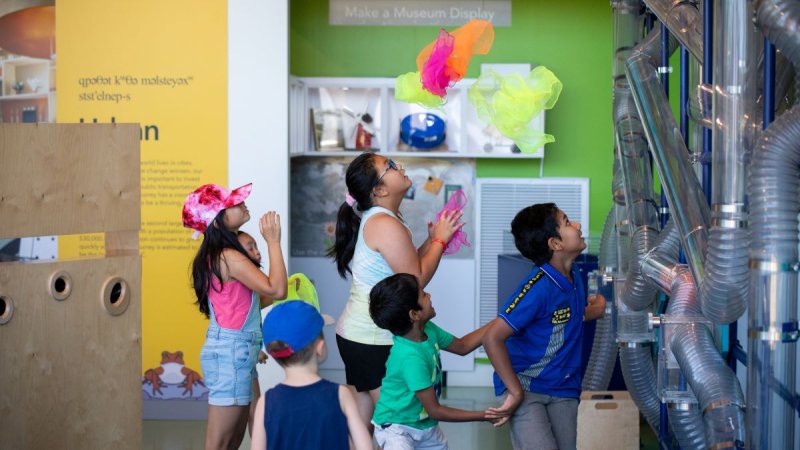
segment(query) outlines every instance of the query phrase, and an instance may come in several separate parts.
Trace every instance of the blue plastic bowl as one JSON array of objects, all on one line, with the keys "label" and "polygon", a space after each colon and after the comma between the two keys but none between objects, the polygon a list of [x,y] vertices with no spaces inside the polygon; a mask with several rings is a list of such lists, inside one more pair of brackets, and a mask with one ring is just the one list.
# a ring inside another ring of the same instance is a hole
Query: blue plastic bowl
[{"label": "blue plastic bowl", "polygon": [[445,130],[446,126],[445,121],[436,115],[428,113],[413,113],[402,119],[400,130],[400,140],[410,147],[421,149],[430,149],[438,146],[442,144],[446,138],[446,134]]}]

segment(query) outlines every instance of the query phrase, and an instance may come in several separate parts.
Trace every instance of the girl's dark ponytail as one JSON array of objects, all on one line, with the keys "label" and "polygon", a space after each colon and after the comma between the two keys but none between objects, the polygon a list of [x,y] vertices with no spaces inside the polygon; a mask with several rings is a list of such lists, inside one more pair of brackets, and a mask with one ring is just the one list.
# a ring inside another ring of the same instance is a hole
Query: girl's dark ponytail
[{"label": "girl's dark ponytail", "polygon": [[373,160],[375,155],[371,153],[362,153],[351,162],[346,173],[345,180],[348,191],[355,201],[352,206],[345,202],[340,206],[337,217],[334,245],[328,251],[328,256],[335,260],[338,272],[343,279],[347,273],[351,272],[350,263],[353,257],[359,230],[361,219],[356,210],[363,212],[372,207],[372,192],[378,183],[379,176],[374,166]]},{"label": "girl's dark ponytail", "polygon": [[361,220],[352,207],[344,201],[338,210],[335,234],[335,242],[328,252],[328,256],[334,258],[337,266],[337,270],[341,277],[345,278],[347,272],[351,272],[349,264],[353,257],[359,228]]}]

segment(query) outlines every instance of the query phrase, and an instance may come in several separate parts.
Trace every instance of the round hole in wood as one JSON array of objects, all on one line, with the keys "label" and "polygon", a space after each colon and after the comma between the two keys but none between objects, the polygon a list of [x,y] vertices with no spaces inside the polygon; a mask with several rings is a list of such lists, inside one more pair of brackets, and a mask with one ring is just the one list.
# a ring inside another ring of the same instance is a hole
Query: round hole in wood
[{"label": "round hole in wood", "polygon": [[71,277],[67,272],[62,270],[55,273],[50,277],[49,288],[51,296],[55,299],[61,301],[65,300],[70,296],[72,287],[72,281]]},{"label": "round hole in wood", "polygon": [[105,281],[101,294],[101,302],[106,311],[112,315],[120,315],[126,311],[130,302],[130,294],[129,287],[126,281],[120,277],[112,277]]},{"label": "round hole in wood", "polygon": [[14,305],[13,301],[10,297],[4,296],[0,296],[0,325],[4,325],[10,321],[13,315],[14,311]]},{"label": "round hole in wood", "polygon": [[122,285],[119,281],[112,286],[110,294],[110,301],[112,304],[116,304],[121,299],[123,291]]}]

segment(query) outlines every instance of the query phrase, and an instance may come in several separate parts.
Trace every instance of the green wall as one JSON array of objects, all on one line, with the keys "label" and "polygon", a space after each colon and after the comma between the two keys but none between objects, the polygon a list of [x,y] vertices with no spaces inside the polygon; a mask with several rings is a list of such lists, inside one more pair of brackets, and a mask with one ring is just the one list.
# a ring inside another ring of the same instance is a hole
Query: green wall
[{"label": "green wall", "polygon": [[[512,27],[496,27],[494,46],[488,55],[473,57],[468,77],[478,77],[481,63],[528,63],[547,66],[562,80],[564,89],[554,109],[547,112],[545,129],[556,137],[556,142],[546,145],[543,172],[545,177],[588,177],[590,181],[590,234],[599,238],[605,216],[611,205],[611,184],[613,149],[613,138],[611,117],[612,85],[611,81],[612,37],[611,9],[607,1],[573,0],[512,0]],[[290,65],[292,74],[298,76],[361,77],[392,77],[415,70],[416,54],[437,36],[437,27],[377,27],[328,25],[328,0],[292,0],[290,24]],[[539,160],[480,159],[477,163],[478,177],[539,177]]]}]

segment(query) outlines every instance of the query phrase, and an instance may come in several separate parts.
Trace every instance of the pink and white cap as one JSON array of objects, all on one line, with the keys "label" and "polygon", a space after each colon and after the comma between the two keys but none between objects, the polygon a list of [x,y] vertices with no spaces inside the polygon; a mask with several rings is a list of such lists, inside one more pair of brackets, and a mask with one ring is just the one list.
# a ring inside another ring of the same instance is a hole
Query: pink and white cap
[{"label": "pink and white cap", "polygon": [[248,183],[231,191],[221,186],[214,184],[207,184],[200,187],[188,195],[183,207],[182,217],[184,226],[195,230],[194,238],[203,233],[222,209],[223,210],[241,203],[250,195],[252,188],[252,183]]}]

